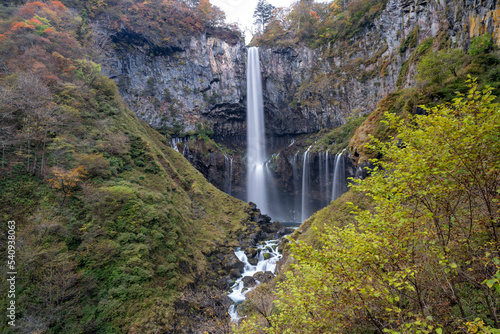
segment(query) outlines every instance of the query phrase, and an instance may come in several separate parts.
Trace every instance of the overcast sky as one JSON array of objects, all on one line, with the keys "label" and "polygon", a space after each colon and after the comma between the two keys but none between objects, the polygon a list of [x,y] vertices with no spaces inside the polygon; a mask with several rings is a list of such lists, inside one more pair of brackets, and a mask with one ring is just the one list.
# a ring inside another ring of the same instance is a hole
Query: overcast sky
[{"label": "overcast sky", "polygon": [[[235,22],[240,25],[242,29],[251,29],[254,21],[253,16],[254,11],[256,7],[258,0],[209,0],[212,4],[217,6],[223,10],[226,14],[228,24],[229,23]],[[267,1],[276,7],[285,7],[290,5],[298,0],[269,0]],[[246,32],[246,42],[249,43],[251,38],[250,32]]]}]

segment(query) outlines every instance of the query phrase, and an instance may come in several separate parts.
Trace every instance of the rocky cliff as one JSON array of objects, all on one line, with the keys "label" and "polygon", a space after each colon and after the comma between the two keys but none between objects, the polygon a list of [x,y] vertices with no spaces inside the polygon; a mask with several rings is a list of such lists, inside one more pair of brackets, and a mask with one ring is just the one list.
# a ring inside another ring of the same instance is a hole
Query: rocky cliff
[{"label": "rocky cliff", "polygon": [[[413,86],[415,69],[406,63],[416,46],[428,37],[438,37],[440,42],[449,38],[453,46],[467,49],[472,37],[489,31],[499,45],[500,11],[496,1],[451,1],[389,0],[379,16],[355,37],[348,40],[340,40],[315,49],[303,45],[291,44],[286,47],[262,47],[260,54],[263,77],[267,134],[274,135],[309,133],[343,124],[348,117],[373,111],[379,100],[398,87]],[[115,47],[108,49],[108,60],[105,67],[106,74],[117,81],[121,92],[135,113],[152,126],[179,134],[197,131],[200,126],[207,127],[217,136],[245,135],[246,81],[246,49],[242,38],[231,31],[202,34],[174,47],[166,48],[156,47],[142,37],[123,31],[109,33]]]},{"label": "rocky cliff", "polygon": [[207,33],[191,38],[175,47],[163,48],[154,45],[142,37],[126,31],[109,32],[113,47],[108,48],[108,59],[105,64],[104,72],[118,83],[120,92],[133,110],[139,117],[155,128],[162,128],[167,132],[178,134],[192,133],[201,129],[211,131],[217,136],[245,134],[245,96],[246,92],[245,69],[245,49],[241,38],[233,31],[220,30],[216,33]]},{"label": "rocky cliff", "polygon": [[348,40],[340,40],[317,49],[313,49],[302,45],[290,45],[286,47],[262,47],[261,56],[265,94],[266,117],[270,125],[269,132],[277,134],[292,133],[309,133],[324,128],[330,128],[345,123],[347,117],[372,112],[376,107],[379,100],[399,87],[407,87],[415,85],[414,75],[416,70],[407,62],[417,45],[429,37],[436,37],[437,42],[451,40],[451,46],[467,49],[471,38],[486,33],[491,33],[499,46],[500,12],[496,1],[463,1],[389,0],[378,18],[357,36]]}]

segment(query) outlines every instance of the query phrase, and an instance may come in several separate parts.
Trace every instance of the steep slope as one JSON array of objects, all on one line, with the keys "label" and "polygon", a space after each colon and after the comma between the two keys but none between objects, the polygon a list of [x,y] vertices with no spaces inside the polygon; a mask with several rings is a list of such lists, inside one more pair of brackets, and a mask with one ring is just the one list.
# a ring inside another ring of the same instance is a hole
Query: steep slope
[{"label": "steep slope", "polygon": [[[85,57],[91,52],[83,47],[74,36],[81,20],[58,1],[34,2],[20,8],[2,7],[0,50],[2,61],[0,84],[1,137],[3,146],[0,192],[2,219],[16,221],[16,327],[30,332],[101,333],[121,333],[186,332],[218,329],[227,326],[227,298],[216,288],[225,289],[237,275],[240,264],[233,254],[233,246],[251,245],[269,233],[277,232],[277,228],[248,205],[221,192],[211,185],[179,153],[167,146],[165,138],[136,117],[124,104],[114,82],[100,74],[100,66]],[[7,283],[4,279],[0,285],[2,308],[8,308]],[[2,224],[1,253],[6,254],[7,224]],[[14,332],[15,328],[2,321],[1,333]],[[189,293],[187,287],[197,290],[197,294]],[[211,296],[213,304],[207,304],[207,296]]]}]

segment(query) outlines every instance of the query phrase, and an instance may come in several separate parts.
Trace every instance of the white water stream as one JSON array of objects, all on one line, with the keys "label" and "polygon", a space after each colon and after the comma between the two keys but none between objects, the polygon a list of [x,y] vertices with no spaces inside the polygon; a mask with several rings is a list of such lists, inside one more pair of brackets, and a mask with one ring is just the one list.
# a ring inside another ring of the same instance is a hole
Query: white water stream
[{"label": "white water stream", "polygon": [[[257,246],[257,252],[256,257],[258,261],[256,265],[250,264],[246,255],[243,251],[238,248],[235,252],[235,254],[239,260],[245,264],[244,270],[241,277],[237,279],[231,288],[231,293],[227,296],[234,302],[230,307],[228,312],[233,322],[237,322],[242,318],[238,315],[237,306],[240,304],[246,299],[245,295],[254,288],[246,287],[243,281],[244,277],[253,277],[256,273],[268,271],[275,274],[277,263],[282,257],[278,250],[279,240],[268,240]],[[260,282],[256,280],[258,285]]]}]

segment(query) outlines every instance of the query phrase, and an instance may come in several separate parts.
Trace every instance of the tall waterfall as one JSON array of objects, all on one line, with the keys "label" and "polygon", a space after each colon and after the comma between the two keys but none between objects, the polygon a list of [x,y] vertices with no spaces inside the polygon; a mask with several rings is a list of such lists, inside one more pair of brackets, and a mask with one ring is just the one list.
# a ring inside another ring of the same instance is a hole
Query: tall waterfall
[{"label": "tall waterfall", "polygon": [[309,216],[309,209],[308,205],[309,199],[310,168],[309,157],[309,151],[311,147],[310,145],[304,154],[303,163],[303,169],[302,186],[301,221],[306,220]]},{"label": "tall waterfall", "polygon": [[248,49],[247,74],[247,200],[256,203],[263,213],[268,213],[268,206],[264,165],[266,157],[263,99],[262,94],[262,86],[258,48],[253,47]]}]

